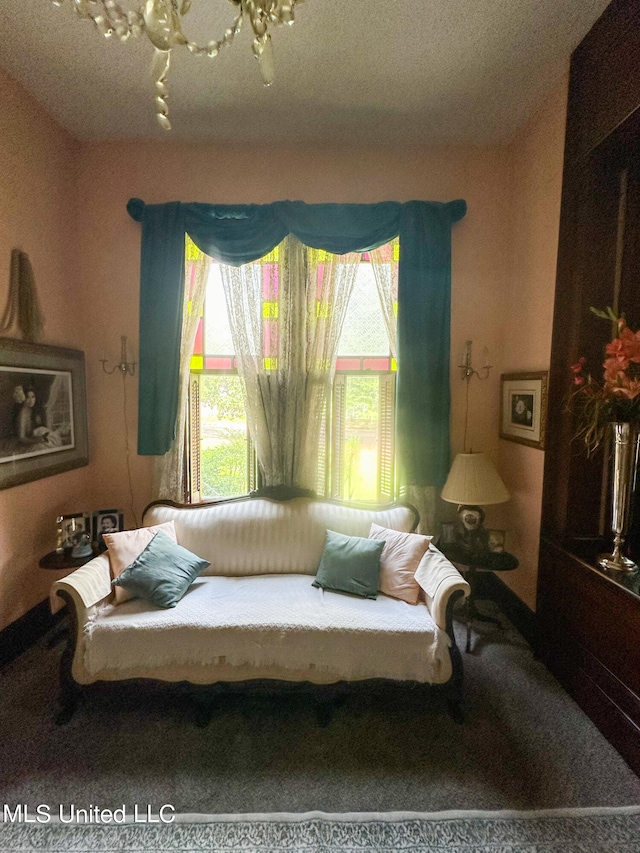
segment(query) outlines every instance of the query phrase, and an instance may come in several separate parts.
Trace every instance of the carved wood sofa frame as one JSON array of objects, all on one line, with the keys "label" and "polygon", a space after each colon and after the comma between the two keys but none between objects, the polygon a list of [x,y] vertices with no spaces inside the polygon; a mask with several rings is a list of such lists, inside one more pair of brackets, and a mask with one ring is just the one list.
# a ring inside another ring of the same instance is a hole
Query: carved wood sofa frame
[{"label": "carved wood sofa frame", "polygon": [[[322,684],[307,682],[294,683],[275,679],[253,679],[236,682],[219,682],[203,685],[186,682],[170,682],[175,686],[185,687],[190,697],[195,721],[198,726],[206,726],[219,707],[224,696],[233,693],[267,691],[276,696],[297,691],[310,692],[313,698],[317,722],[323,726],[328,724],[334,711],[351,691],[372,690],[393,685],[399,689],[424,691],[424,695],[440,696],[445,700],[448,711],[454,721],[461,724],[464,720],[463,671],[462,657],[457,645],[453,625],[453,613],[457,603],[466,594],[461,588],[450,593],[446,607],[445,628],[450,640],[449,652],[452,671],[450,679],[443,684],[432,684],[415,681],[400,681],[378,678]],[[159,679],[147,678],[112,682],[98,681],[82,685],[73,678],[72,671],[79,628],[76,607],[72,596],[65,589],[55,589],[55,594],[66,603],[67,626],[62,633],[67,642],[60,660],[59,680],[60,684],[59,708],[55,717],[56,724],[64,725],[71,719],[82,700],[96,683],[111,683],[168,684]],[[220,500],[215,503],[230,503],[262,497],[280,501],[302,496],[317,497],[310,492],[277,487],[255,491],[248,496]],[[194,509],[211,507],[211,502],[186,505],[167,500],[151,502],[143,511],[143,518],[152,507],[163,506]],[[415,507],[405,503],[389,505],[410,507],[415,518],[414,531],[420,518]],[[345,503],[322,498],[323,502],[343,505]],[[363,504],[348,503],[351,508],[366,508]],[[382,508],[366,506],[367,510]]]}]

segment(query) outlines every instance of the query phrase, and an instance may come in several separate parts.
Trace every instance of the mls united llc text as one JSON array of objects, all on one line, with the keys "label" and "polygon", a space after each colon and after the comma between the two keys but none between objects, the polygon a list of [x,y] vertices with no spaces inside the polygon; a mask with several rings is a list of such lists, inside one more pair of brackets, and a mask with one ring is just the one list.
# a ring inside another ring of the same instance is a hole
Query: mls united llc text
[{"label": "mls united llc text", "polygon": [[175,818],[175,808],[168,804],[154,807],[150,804],[128,806],[124,804],[116,808],[104,808],[91,804],[86,808],[80,808],[72,804],[68,805],[61,804],[57,807],[52,807],[46,804],[40,804],[34,807],[23,804],[11,805],[4,803],[3,808],[3,822],[8,823],[24,823],[45,824],[56,821],[67,824],[97,824],[152,823],[165,824],[172,823]]}]

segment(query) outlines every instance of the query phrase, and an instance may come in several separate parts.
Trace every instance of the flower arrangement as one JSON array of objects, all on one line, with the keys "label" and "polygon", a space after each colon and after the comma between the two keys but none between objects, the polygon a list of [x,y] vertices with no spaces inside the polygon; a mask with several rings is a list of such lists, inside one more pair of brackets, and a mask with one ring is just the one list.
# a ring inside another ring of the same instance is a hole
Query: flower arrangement
[{"label": "flower arrangement", "polygon": [[578,436],[583,438],[589,451],[595,450],[601,441],[607,424],[611,422],[621,422],[640,423],[640,330],[633,332],[627,325],[623,315],[617,316],[609,306],[606,311],[590,308],[594,314],[611,322],[614,329],[614,335],[605,348],[606,356],[603,366],[604,371],[602,380],[594,379],[592,375],[585,371],[586,360],[583,356],[571,368],[574,387],[571,398],[578,410],[579,422]]}]

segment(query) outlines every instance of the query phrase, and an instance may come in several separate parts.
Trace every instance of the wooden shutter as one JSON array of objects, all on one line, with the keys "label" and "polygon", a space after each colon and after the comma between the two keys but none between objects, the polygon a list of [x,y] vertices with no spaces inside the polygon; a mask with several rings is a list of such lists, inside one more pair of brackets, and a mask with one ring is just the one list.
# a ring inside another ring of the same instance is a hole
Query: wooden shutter
[{"label": "wooden shutter", "polygon": [[344,487],[344,460],[345,438],[346,376],[338,373],[334,378],[331,429],[331,498],[342,499]]},{"label": "wooden shutter", "polygon": [[378,436],[379,457],[378,484],[378,497],[380,502],[392,502],[395,498],[395,399],[396,373],[380,375],[379,400]]},{"label": "wooden shutter", "polygon": [[330,413],[329,400],[326,400],[320,428],[319,438],[317,468],[316,491],[318,495],[323,496],[329,495],[329,475],[331,454],[329,445],[330,425]]},{"label": "wooden shutter", "polygon": [[196,503],[201,500],[201,431],[200,406],[200,375],[191,373],[189,385],[187,431],[187,483],[188,487],[187,502]]},{"label": "wooden shutter", "polygon": [[252,492],[260,488],[262,484],[257,456],[254,445],[251,439],[249,430],[247,427],[247,484],[248,492]]}]

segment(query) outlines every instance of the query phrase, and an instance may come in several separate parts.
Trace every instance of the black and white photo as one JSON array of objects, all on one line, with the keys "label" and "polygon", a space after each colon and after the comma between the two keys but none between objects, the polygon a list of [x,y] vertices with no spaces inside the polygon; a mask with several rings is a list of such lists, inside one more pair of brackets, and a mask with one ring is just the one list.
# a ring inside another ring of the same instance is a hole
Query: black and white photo
[{"label": "black and white photo", "polygon": [[104,509],[93,512],[93,541],[96,542],[99,550],[106,550],[106,545],[103,538],[105,534],[119,532],[124,529],[124,524],[123,513],[117,509]]},{"label": "black and white photo", "polygon": [[88,450],[84,356],[82,352],[9,339],[0,339],[0,490],[88,464]]}]

